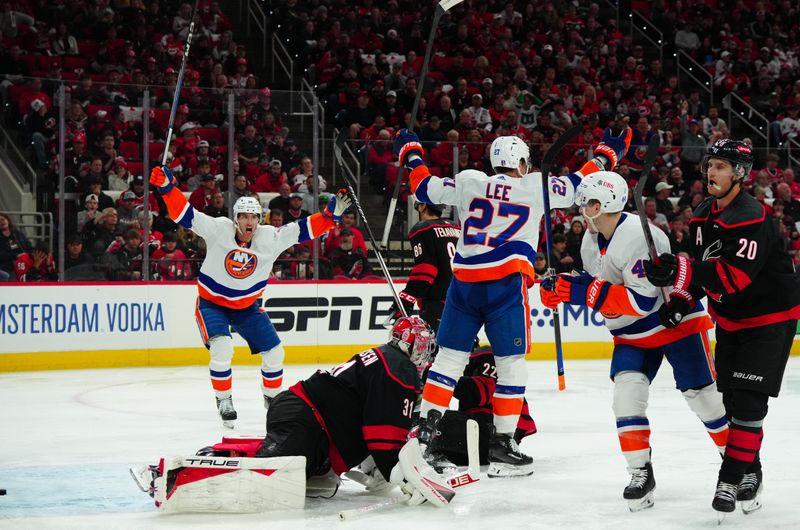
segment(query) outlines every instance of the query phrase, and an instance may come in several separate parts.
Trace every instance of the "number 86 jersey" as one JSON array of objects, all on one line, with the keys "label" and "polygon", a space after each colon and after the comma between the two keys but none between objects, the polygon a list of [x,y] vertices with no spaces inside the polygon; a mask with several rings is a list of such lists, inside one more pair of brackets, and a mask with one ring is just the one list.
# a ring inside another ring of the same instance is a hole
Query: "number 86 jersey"
[{"label": "number 86 jersey", "polygon": [[[540,225],[544,212],[541,173],[531,173],[519,178],[498,174],[491,176],[476,170],[464,170],[453,179],[428,176],[422,179],[416,187],[415,194],[419,201],[430,204],[443,203],[456,207],[462,223],[462,230],[452,265],[454,277],[463,282],[480,282],[500,279],[515,273],[523,273],[530,288],[536,278],[533,265],[537,251]],[[568,208],[574,205],[574,191],[581,178],[575,173],[565,177],[550,177],[549,198],[551,208]]]}]

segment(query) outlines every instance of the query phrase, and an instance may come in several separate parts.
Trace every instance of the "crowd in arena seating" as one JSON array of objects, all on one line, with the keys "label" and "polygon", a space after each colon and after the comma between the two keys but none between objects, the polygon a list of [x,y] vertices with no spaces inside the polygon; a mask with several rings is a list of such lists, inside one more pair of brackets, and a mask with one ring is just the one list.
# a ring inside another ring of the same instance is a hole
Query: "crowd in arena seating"
[{"label": "crowd in arena seating", "polygon": [[[669,233],[675,252],[684,246],[691,211],[704,197],[699,164],[707,145],[732,133],[720,97],[733,91],[769,119],[771,153],[756,144],[757,162],[745,187],[778,219],[796,256],[800,246],[800,188],[787,152],[800,129],[799,8],[792,2],[730,1],[633,1],[631,5],[664,32],[663,51],[635,42],[632,33],[617,26],[617,13],[606,2],[464,1],[443,16],[415,122],[433,173],[449,177],[468,167],[490,171],[486,149],[495,136],[515,134],[529,142],[534,167],[558,135],[577,124],[585,130],[560,159],[562,173],[576,169],[591,153],[605,127],[630,125],[634,131],[633,148],[617,170],[634,184],[650,137],[658,134],[663,147],[646,189],[648,218]],[[104,264],[105,277],[126,280],[142,258],[131,251],[144,224],[141,146],[148,148],[151,160],[159,159],[192,5],[168,1],[76,0],[67,3],[18,0],[0,3],[0,31],[3,41],[1,97],[6,105],[6,123],[17,124],[52,189],[56,181],[54,90],[58,80],[67,80],[72,101],[67,109],[67,185],[81,197],[69,235],[80,234],[82,250]],[[195,207],[213,215],[227,215],[233,199],[247,193],[276,193],[268,205],[268,223],[290,222],[317,208],[310,192],[327,186],[284,126],[285,117],[272,103],[271,92],[251,71],[245,47],[235,41],[230,21],[217,2],[203,2],[176,123],[177,138],[170,144],[168,160]],[[270,5],[273,26],[319,93],[327,112],[365,154],[370,189],[388,196],[400,174],[391,146],[394,130],[409,125],[435,2],[361,0],[357,2],[288,0]],[[168,220],[155,197],[151,196],[151,254],[171,265],[152,269],[160,278],[192,278],[204,247]],[[371,274],[361,233],[351,224],[328,235],[320,262],[322,276],[359,278]],[[582,223],[576,212],[557,212],[555,260],[563,270],[579,266]],[[709,101],[704,91],[680,84],[673,57],[680,49],[711,73],[718,98]],[[309,249],[297,248],[274,275],[285,278],[309,277]],[[141,113],[124,109],[141,104],[142,85],[152,85],[151,138],[141,138]],[[234,89],[244,104],[229,124],[220,95]],[[231,190],[222,176],[231,158],[236,176]],[[228,154],[225,140],[231,127],[236,137],[234,152]],[[104,191],[118,192],[116,202]]]},{"label": "crowd in arena seating", "polygon": [[[151,166],[160,162],[164,150],[169,116],[192,10],[191,3],[170,1],[78,0],[66,3],[19,0],[0,3],[0,34],[3,44],[0,65],[4,125],[17,130],[21,145],[29,149],[33,165],[39,170],[39,194],[52,197],[59,183],[57,88],[63,80],[69,98],[65,110],[64,191],[74,197],[65,203],[68,279],[140,280],[145,223],[151,225],[149,246],[151,279],[193,279],[205,253],[203,243],[168,219],[163,203],[151,193],[148,214],[144,213],[144,174],[143,149],[147,149]],[[314,172],[314,162],[301,152],[283,123],[284,115],[272,102],[272,91],[250,70],[246,47],[234,40],[231,21],[217,2],[203,1],[196,19],[195,33],[166,160],[194,208],[213,216],[228,216],[232,204],[241,196],[261,194],[269,213],[264,220],[278,226],[320,210],[314,202],[314,187],[324,192],[328,183]],[[307,249],[292,248],[275,269],[276,277],[306,279],[314,275]],[[143,109],[145,88],[150,91],[149,137],[144,138]],[[231,91],[240,105],[230,124],[224,106]],[[0,264],[10,279],[32,280],[32,275],[16,274],[13,262]],[[224,175],[231,159],[235,176],[230,190]],[[338,245],[326,245],[320,258],[341,250]],[[234,152],[228,153],[228,130],[234,129]],[[27,251],[31,245],[24,242],[13,248]]]}]

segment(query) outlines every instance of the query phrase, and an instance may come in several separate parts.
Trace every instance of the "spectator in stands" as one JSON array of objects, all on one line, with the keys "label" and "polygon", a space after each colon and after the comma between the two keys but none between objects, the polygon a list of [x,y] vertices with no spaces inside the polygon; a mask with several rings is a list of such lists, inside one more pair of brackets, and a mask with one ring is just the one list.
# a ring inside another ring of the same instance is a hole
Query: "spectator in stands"
[{"label": "spectator in stands", "polygon": [[719,113],[718,109],[715,105],[711,105],[708,109],[708,116],[703,118],[702,125],[703,135],[708,138],[717,130],[723,130],[727,132],[727,125],[725,121],[719,117]]},{"label": "spectator in stands", "polygon": [[309,217],[310,213],[306,210],[302,209],[303,201],[303,194],[298,192],[293,192],[289,197],[288,209],[285,212],[285,218],[284,220],[286,224],[293,222],[301,218]]},{"label": "spectator in stands", "polygon": [[207,173],[200,176],[200,186],[195,189],[191,194],[189,198],[189,203],[196,209],[200,211],[204,211],[206,207],[210,205],[213,194],[220,191],[217,187],[215,177],[209,173]]},{"label": "spectator in stands", "polygon": [[277,189],[279,195],[270,200],[268,207],[270,210],[277,209],[284,213],[289,211],[290,203],[291,187],[287,182],[282,182]]},{"label": "spectator in stands", "polygon": [[108,173],[103,171],[103,164],[102,159],[98,156],[93,156],[89,165],[85,173],[81,177],[80,183],[81,189],[85,192],[89,192],[89,188],[92,183],[99,182],[102,189],[108,189]]},{"label": "spectator in stands", "polygon": [[441,129],[441,121],[439,117],[433,114],[428,121],[428,125],[423,128],[419,136],[421,142],[426,149],[431,150],[437,143],[444,141],[447,137],[446,132]]},{"label": "spectator in stands", "polygon": [[64,262],[65,276],[68,278],[74,278],[77,268],[85,269],[90,267],[92,263],[91,255],[90,257],[83,247],[83,240],[80,234],[74,234],[66,238],[66,251],[64,257]]},{"label": "spectator in stands", "polygon": [[355,227],[355,213],[349,209],[343,214],[340,224],[329,230],[325,240],[326,253],[339,246],[341,231],[345,228],[349,229],[353,235],[353,246],[362,250],[366,255],[367,249],[364,237],[361,231]]},{"label": "spectator in stands", "polygon": [[573,266],[574,269],[583,269],[583,265],[580,252],[581,245],[585,230],[583,219],[580,217],[574,217],[571,222],[569,231],[565,234],[566,240],[566,250],[569,255],[573,257],[574,261]]},{"label": "spectator in stands", "polygon": [[340,235],[339,244],[329,252],[328,256],[334,278],[347,279],[358,279],[371,274],[370,266],[367,258],[367,254],[360,248],[354,247],[353,242],[353,232],[348,228],[342,228]]},{"label": "spectator in stands", "polygon": [[120,196],[117,208],[118,223],[122,228],[126,229],[138,224],[138,212],[135,205],[136,194],[131,190],[127,190],[120,194]]},{"label": "spectator in stands", "polygon": [[124,233],[124,243],[111,253],[107,254],[105,259],[109,274],[109,279],[115,281],[137,281],[141,280],[142,276],[141,270],[143,258],[142,248],[141,244],[142,238],[138,230],[131,229]]},{"label": "spectator in stands", "polygon": [[249,184],[246,176],[242,174],[234,176],[233,187],[225,193],[225,207],[230,209],[235,202],[240,198],[250,196],[251,192],[249,188]]},{"label": "spectator in stands", "polygon": [[39,241],[30,252],[19,254],[15,262],[15,268],[16,280],[20,282],[33,282],[58,281],[58,272],[52,255],[49,247],[44,241]]},{"label": "spectator in stands", "polygon": [[223,193],[218,191],[212,195],[210,204],[202,212],[212,217],[228,217],[228,213],[229,211],[225,203],[226,202]]},{"label": "spectator in stands", "polygon": [[281,185],[288,182],[288,178],[283,170],[282,163],[279,159],[275,158],[268,162],[265,171],[259,174],[254,185],[250,188],[256,192],[266,192],[271,193],[278,192]]},{"label": "spectator in stands", "polygon": [[[306,180],[305,184],[300,185],[297,191],[303,195],[303,200],[301,208],[312,213],[319,211],[317,201],[314,200],[315,186],[315,177],[309,175]],[[325,195],[318,191],[320,198]]]},{"label": "spectator in stands", "polygon": [[682,252],[689,254],[692,245],[689,239],[689,229],[688,225],[684,219],[680,217],[675,217],[670,224],[669,240],[670,240],[671,253],[676,255]]},{"label": "spectator in stands", "polygon": [[377,114],[375,109],[370,103],[369,93],[366,91],[360,91],[354,105],[349,106],[344,110],[337,114],[337,119],[340,125],[349,129],[349,137],[352,139],[358,139],[363,129],[370,127],[374,122]]},{"label": "spectator in stands", "polygon": [[430,112],[431,117],[436,116],[441,120],[441,128],[448,131],[452,130],[455,126],[458,120],[457,112],[453,109],[450,97],[446,95],[442,95],[439,99],[438,107]]},{"label": "spectator in stands", "polygon": [[92,176],[88,176],[85,181],[86,185],[87,195],[92,194],[96,196],[98,200],[98,209],[103,210],[110,207],[114,207],[114,202],[111,197],[103,192],[103,183],[102,179]]},{"label": "spectator in stands", "polygon": [[784,206],[784,212],[786,216],[790,217],[794,220],[800,220],[800,201],[792,197],[792,191],[790,185],[784,182],[777,185],[777,198],[783,202]]},{"label": "spectator in stands", "polygon": [[116,209],[112,208],[106,208],[94,217],[93,222],[87,222],[83,227],[82,231],[87,248],[91,255],[97,258],[101,257],[112,244],[114,243],[118,219]]},{"label": "spectator in stands", "polygon": [[538,252],[534,264],[534,271],[536,275],[536,279],[541,280],[548,276],[548,269],[547,264],[546,257],[544,253]]},{"label": "spectator in stands", "polygon": [[[314,174],[314,164],[310,157],[305,156],[301,160],[300,167],[298,172],[292,175],[291,182],[293,190],[302,192],[301,188],[306,182],[308,178]],[[325,191],[327,188],[327,183],[323,177],[319,175],[316,175],[319,185],[319,191]]]},{"label": "spectator in stands", "polygon": [[36,159],[39,168],[46,168],[49,159],[48,154],[50,140],[55,136],[56,116],[50,112],[45,102],[41,99],[34,99],[29,106],[31,110],[23,119],[25,132],[33,146]]},{"label": "spectator in stands", "polygon": [[14,263],[19,255],[25,253],[30,252],[32,248],[31,244],[24,233],[15,227],[10,217],[6,214],[0,212],[0,282],[7,281],[15,278],[14,273]]},{"label": "spectator in stands", "polygon": [[669,233],[669,224],[665,215],[657,211],[656,203],[655,199],[651,197],[652,198],[646,198],[644,202],[645,208],[645,213],[647,217],[652,223],[666,232]]},{"label": "spectator in stands", "polygon": [[781,121],[775,121],[770,124],[770,138],[773,145],[781,146],[786,142],[795,140],[800,132],[800,118],[798,118],[798,111],[800,111],[800,104],[796,103],[787,109],[787,113]]},{"label": "spectator in stands", "polygon": [[674,187],[666,182],[658,182],[655,186],[655,194],[654,198],[657,212],[663,214],[669,221],[675,215],[675,208],[670,200],[671,191]]},{"label": "spectator in stands", "polygon": [[132,178],[132,176],[128,169],[128,165],[124,158],[120,156],[116,160],[113,169],[107,174],[108,182],[108,189],[111,191],[122,191],[127,190],[129,186],[129,182]]},{"label": "spectator in stands", "polygon": [[203,179],[207,176],[211,175],[213,179],[213,175],[211,172],[211,164],[210,160],[199,159],[196,163],[196,170],[192,176],[188,179],[186,183],[188,191],[194,192],[195,191],[202,186]]},{"label": "spectator in stands", "polygon": [[89,193],[84,200],[84,209],[77,214],[77,226],[78,230],[83,230],[87,222],[94,220],[98,213],[99,203],[97,194]]},{"label": "spectator in stands", "polygon": [[176,232],[169,232],[164,235],[164,240],[160,248],[154,251],[150,259],[159,280],[164,281],[176,281],[192,278],[192,272],[191,265],[185,254],[178,246],[179,237]]},{"label": "spectator in stands", "polygon": [[378,134],[377,141],[372,142],[368,147],[367,162],[367,172],[372,189],[377,193],[382,193],[384,184],[386,180],[386,175],[387,167],[394,166],[395,158],[392,149],[392,135],[388,129],[382,129]]},{"label": "spectator in stands", "polygon": [[567,249],[567,240],[565,234],[553,234],[553,243],[551,259],[551,265],[555,267],[557,273],[562,273],[569,272],[573,269],[575,261],[574,257],[570,255]]},{"label": "spectator in stands", "polygon": [[440,143],[430,151],[431,160],[435,166],[438,166],[444,174],[448,176],[452,174],[454,155],[453,150],[458,148],[459,136],[458,131],[454,130],[450,130],[447,134],[447,140]]},{"label": "spectator in stands", "polygon": [[706,150],[706,141],[700,133],[700,129],[699,122],[695,119],[688,120],[688,104],[685,100],[681,106],[680,124],[682,148],[680,156],[683,163],[683,169],[685,174],[698,175],[698,166]]},{"label": "spectator in stands", "polygon": [[268,222],[272,227],[278,228],[284,225],[284,215],[283,211],[277,208],[270,209]]},{"label": "spectator in stands", "polygon": [[250,123],[244,130],[244,136],[238,143],[240,164],[257,164],[258,158],[265,150],[265,146],[261,138],[257,137],[256,127]]}]

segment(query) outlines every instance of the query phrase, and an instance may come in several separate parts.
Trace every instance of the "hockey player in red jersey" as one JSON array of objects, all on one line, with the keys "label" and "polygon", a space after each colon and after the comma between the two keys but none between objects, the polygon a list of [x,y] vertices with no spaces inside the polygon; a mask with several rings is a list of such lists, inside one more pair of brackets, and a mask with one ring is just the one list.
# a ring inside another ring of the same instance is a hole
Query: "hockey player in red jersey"
[{"label": "hockey player in red jersey", "polygon": [[[399,485],[412,505],[431,500],[430,491],[420,487],[408,469],[400,460],[411,424],[411,416],[419,391],[419,374],[429,363],[435,344],[434,333],[419,316],[401,317],[393,326],[387,343],[361,352],[329,371],[319,371],[282,392],[273,400],[267,412],[267,436],[263,439],[229,439],[197,452],[205,456],[254,457],[267,458],[305,456],[305,474],[307,479],[329,476],[336,477],[370,458],[373,467],[364,485],[373,490],[388,483]],[[151,466],[134,474],[143,489],[163,472],[159,466]],[[426,478],[446,484],[444,478],[431,472]],[[419,452],[419,466],[425,467]]]},{"label": "hockey player in red jersey", "polygon": [[[730,139],[720,139],[709,148],[701,166],[710,196],[698,206],[690,223],[691,258],[663,253],[656,262],[644,261],[646,276],[656,286],[670,286],[692,293],[696,299],[708,295],[710,313],[716,322],[715,364],[718,375],[717,386],[722,395],[731,427],[712,505],[720,517],[735,510],[736,501],[743,501],[742,508],[746,513],[760,507],[759,495],[762,488],[762,473],[760,455],[768,398],[778,396],[800,313],[800,280],[774,219],[766,216],[763,205],[741,188],[753,165],[753,154],[750,145]],[[671,307],[673,315],[685,314],[685,307],[680,303]]]}]

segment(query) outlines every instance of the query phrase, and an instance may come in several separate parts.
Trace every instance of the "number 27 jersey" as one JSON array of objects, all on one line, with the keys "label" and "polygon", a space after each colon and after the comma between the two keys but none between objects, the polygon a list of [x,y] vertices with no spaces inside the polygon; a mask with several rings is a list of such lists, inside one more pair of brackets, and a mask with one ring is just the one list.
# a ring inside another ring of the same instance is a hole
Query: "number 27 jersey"
[{"label": "number 27 jersey", "polygon": [[[430,176],[422,180],[415,190],[416,197],[423,202],[448,204],[456,207],[463,224],[452,265],[454,277],[463,282],[479,282],[499,279],[518,272],[525,276],[529,288],[536,278],[533,266],[537,252],[540,225],[544,211],[541,173],[532,173],[519,178],[498,174],[491,176],[476,170],[464,170],[454,179],[446,179]],[[573,174],[566,177],[550,177],[549,196],[551,208],[570,208],[574,203],[574,191],[581,178]]]}]

